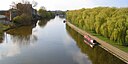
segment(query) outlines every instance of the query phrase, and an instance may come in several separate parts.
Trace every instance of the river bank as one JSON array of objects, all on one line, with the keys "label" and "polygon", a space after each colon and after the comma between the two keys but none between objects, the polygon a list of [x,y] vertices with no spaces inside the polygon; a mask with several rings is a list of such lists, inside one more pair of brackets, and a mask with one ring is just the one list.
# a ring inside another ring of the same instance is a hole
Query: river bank
[{"label": "river bank", "polygon": [[99,46],[103,48],[109,52],[123,61],[127,63],[128,63],[128,54],[125,52],[115,47],[114,47],[111,45],[102,40],[101,40],[98,38],[94,36],[93,36],[90,34],[80,29],[72,24],[68,22],[65,23],[68,25],[73,29],[82,35],[86,34],[90,36],[90,37],[94,39],[99,43],[101,44]]},{"label": "river bank", "polygon": [[30,26],[35,27],[37,22],[38,21],[34,21],[29,25],[16,24],[13,24],[15,23],[8,21],[4,21],[6,22],[0,23],[0,44],[4,38],[4,33],[8,31],[9,30],[19,28],[23,26]]}]

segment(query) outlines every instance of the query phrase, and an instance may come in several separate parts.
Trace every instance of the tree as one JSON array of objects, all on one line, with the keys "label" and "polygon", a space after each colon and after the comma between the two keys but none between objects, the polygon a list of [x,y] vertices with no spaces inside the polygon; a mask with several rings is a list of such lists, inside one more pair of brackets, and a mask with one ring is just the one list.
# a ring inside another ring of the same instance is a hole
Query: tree
[{"label": "tree", "polygon": [[44,6],[40,7],[40,9],[38,10],[38,14],[42,17],[42,19],[46,18],[44,19],[54,18],[55,16],[55,14],[50,11],[47,11],[45,7]]},{"label": "tree", "polygon": [[66,17],[68,21],[72,22],[71,23],[84,30],[87,30],[95,32],[98,34],[99,34],[116,42],[118,42],[118,44],[123,45],[128,45],[128,30],[127,32],[128,28],[128,8],[117,8],[101,7],[96,7],[98,8],[89,9],[85,9],[75,10],[67,11],[66,15],[67,15]]}]

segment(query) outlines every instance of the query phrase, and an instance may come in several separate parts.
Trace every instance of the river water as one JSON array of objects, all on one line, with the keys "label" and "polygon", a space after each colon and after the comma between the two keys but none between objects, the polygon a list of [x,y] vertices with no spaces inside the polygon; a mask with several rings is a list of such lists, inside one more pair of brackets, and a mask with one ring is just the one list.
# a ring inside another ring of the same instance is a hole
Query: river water
[{"label": "river water", "polygon": [[83,37],[68,26],[66,26],[63,22],[64,18],[59,18],[58,16],[53,19],[47,21],[47,20],[38,21],[36,25],[30,26],[25,26],[18,28],[12,29],[4,33],[3,38],[3,39],[0,44],[0,64],[126,64],[106,51],[99,47],[98,46],[92,49],[93,48],[91,48],[83,42]]}]

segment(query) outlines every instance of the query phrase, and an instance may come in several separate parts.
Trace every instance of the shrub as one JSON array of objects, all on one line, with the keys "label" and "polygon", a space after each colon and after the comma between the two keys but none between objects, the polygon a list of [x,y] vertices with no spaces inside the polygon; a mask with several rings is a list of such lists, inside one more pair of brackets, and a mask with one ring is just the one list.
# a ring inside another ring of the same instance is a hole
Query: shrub
[{"label": "shrub", "polygon": [[23,14],[25,13],[21,14],[23,15],[17,16],[14,18],[13,17],[13,22],[17,24],[26,25],[28,25],[32,23],[31,19],[32,21],[32,16],[31,16],[27,14]]}]

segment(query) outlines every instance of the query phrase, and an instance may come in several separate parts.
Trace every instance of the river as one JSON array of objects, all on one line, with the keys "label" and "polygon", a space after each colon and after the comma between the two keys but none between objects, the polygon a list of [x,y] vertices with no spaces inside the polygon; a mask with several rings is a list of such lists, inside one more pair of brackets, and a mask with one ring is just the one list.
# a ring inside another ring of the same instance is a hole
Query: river
[{"label": "river", "polygon": [[83,37],[68,26],[65,25],[65,23],[63,23],[64,18],[59,18],[57,15],[55,18],[48,21],[44,20],[45,21],[38,21],[36,25],[30,26],[25,26],[18,28],[12,29],[4,33],[3,38],[3,39],[0,44],[0,64],[126,64],[120,60],[103,49],[99,47],[91,48],[83,42]]}]

